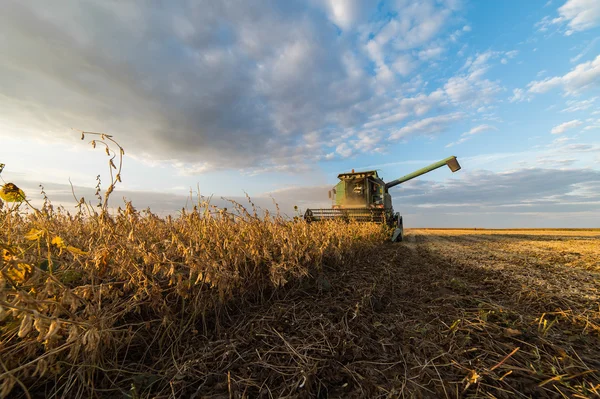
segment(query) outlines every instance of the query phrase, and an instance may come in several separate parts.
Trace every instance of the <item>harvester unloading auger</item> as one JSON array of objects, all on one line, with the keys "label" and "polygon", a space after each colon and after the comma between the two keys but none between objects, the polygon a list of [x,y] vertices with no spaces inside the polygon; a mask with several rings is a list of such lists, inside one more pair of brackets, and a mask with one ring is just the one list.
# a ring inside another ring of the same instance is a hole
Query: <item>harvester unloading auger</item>
[{"label": "harvester unloading auger", "polygon": [[446,165],[447,165],[453,173],[461,169],[456,157],[452,156],[385,184],[375,170],[360,172],[342,173],[338,175],[339,182],[329,193],[329,197],[334,203],[330,209],[307,209],[303,218],[308,222],[337,219],[348,220],[355,220],[359,222],[373,222],[387,225],[395,229],[391,240],[395,242],[402,241],[404,233],[402,217],[398,212],[394,212],[391,196],[388,189]]}]

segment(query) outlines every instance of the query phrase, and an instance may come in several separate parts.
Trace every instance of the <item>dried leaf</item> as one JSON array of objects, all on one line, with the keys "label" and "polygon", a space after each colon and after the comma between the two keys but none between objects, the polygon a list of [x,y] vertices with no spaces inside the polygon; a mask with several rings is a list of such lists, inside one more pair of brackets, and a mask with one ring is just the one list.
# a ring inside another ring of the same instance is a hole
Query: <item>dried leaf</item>
[{"label": "dried leaf", "polygon": [[32,228],[28,233],[24,235],[24,238],[31,241],[38,240],[44,235],[44,232],[45,231]]},{"label": "dried leaf", "polygon": [[60,328],[60,325],[58,321],[57,320],[53,320],[50,325],[47,333],[45,337],[44,336],[44,340],[48,340],[50,339],[59,332]]},{"label": "dried leaf", "polygon": [[22,320],[20,326],[18,333],[18,337],[22,338],[26,336],[32,329],[33,323],[33,319],[31,315],[32,314],[25,314],[25,315]]},{"label": "dried leaf", "polygon": [[510,337],[518,336],[522,334],[521,331],[514,329],[510,328],[506,328],[504,331],[505,336]]}]

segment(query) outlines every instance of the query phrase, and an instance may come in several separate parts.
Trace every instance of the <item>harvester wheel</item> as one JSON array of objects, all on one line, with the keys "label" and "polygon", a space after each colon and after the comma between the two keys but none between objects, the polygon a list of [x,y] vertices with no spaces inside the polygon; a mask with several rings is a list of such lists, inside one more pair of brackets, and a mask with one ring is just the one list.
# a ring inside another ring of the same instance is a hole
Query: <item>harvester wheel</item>
[{"label": "harvester wheel", "polygon": [[402,242],[404,233],[403,230],[403,221],[402,217],[398,214],[396,214],[395,219],[395,229],[392,237],[392,241],[395,242]]},{"label": "harvester wheel", "polygon": [[404,241],[403,240],[404,235],[403,226],[403,220],[402,216],[398,215],[397,228],[401,230],[400,236],[398,240],[398,242]]}]

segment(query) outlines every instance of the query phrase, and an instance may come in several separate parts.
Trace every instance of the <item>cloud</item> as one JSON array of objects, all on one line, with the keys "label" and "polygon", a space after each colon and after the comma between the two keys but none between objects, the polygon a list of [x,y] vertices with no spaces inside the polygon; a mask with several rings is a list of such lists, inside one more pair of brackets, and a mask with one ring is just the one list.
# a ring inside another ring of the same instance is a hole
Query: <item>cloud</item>
[{"label": "cloud", "polygon": [[569,72],[563,76],[557,76],[545,79],[541,81],[532,81],[527,85],[529,93],[545,93],[555,88],[562,88],[566,94],[571,95],[578,94],[585,90],[600,86],[600,54],[594,60],[582,63],[578,65]]},{"label": "cloud", "polygon": [[560,16],[557,22],[561,22],[566,21],[569,28],[566,32],[567,36],[575,32],[587,30],[600,25],[600,2],[593,0],[567,0],[565,4],[558,9],[558,12]]},{"label": "cloud", "polygon": [[[462,159],[463,170],[444,182],[430,181],[424,176],[392,189],[394,207],[404,215],[406,224],[412,227],[424,226],[469,227],[543,227],[550,220],[558,227],[597,227],[600,222],[600,172],[594,169],[556,168],[526,168],[503,172],[468,169],[470,160]],[[294,204],[302,211],[310,207],[329,207],[331,203],[327,196],[330,185],[291,186],[252,196],[253,202],[260,208],[275,212],[274,200],[278,203],[282,212],[290,216],[295,215]],[[198,199],[183,195],[150,191],[123,191],[117,187],[111,203],[112,207],[122,206],[122,199],[131,200],[137,209],[151,208],[155,212],[162,215],[174,215],[185,206],[190,206]],[[70,186],[65,184],[45,184],[46,191],[55,205],[63,204],[72,213],[75,209]],[[37,181],[23,181],[20,185],[36,205],[42,202]],[[94,189],[76,186],[75,191],[78,197],[84,196],[93,203]],[[216,192],[211,201],[214,205],[231,209],[232,205]],[[569,166],[571,159],[563,158],[556,158],[561,167]],[[244,196],[228,198],[242,204],[249,204]],[[546,158],[538,158],[537,162],[544,163]]]},{"label": "cloud", "polygon": [[[427,94],[422,92],[412,97],[394,98],[384,104],[383,110],[370,116],[369,121],[364,124],[363,128],[372,129],[372,128],[393,130],[398,129],[398,124],[412,116],[421,117],[434,110],[441,113],[454,108],[470,108],[480,111],[493,109],[488,106],[496,100],[496,94],[504,89],[496,82],[488,80],[483,76],[490,67],[489,62],[502,53],[486,52],[469,59],[457,74],[448,78],[443,85]],[[437,120],[444,121],[447,115],[438,115],[439,119],[426,119],[425,122],[432,122]],[[398,139],[399,130],[389,136],[393,139]],[[489,114],[484,117],[491,120],[497,119],[493,114]],[[419,134],[428,134],[424,130]],[[400,129],[404,133],[407,129]]]},{"label": "cloud", "polygon": [[502,87],[496,82],[483,77],[490,67],[489,62],[493,59],[498,57],[501,53],[497,52],[488,51],[486,52],[477,54],[474,58],[470,57],[462,68],[466,73],[460,74],[449,78],[443,88],[444,92],[448,97],[450,102],[456,105],[465,105],[478,108],[483,105],[491,103],[494,99],[496,94],[502,91]]},{"label": "cloud", "polygon": [[572,120],[567,122],[566,122],[556,126],[551,129],[551,134],[561,134],[570,129],[572,129],[579,126],[583,124],[584,123],[578,120]]},{"label": "cloud", "polygon": [[398,56],[392,65],[393,70],[399,74],[403,76],[407,76],[417,67],[417,63],[413,60],[411,56],[407,54],[402,55]]},{"label": "cloud", "polygon": [[[467,209],[473,207],[474,212],[483,211],[487,208],[494,208],[498,206],[510,206],[527,208],[552,204],[560,208],[560,204],[580,186],[597,187],[600,183],[600,172],[589,169],[555,169],[529,168],[503,172],[493,172],[481,170],[464,172],[459,179],[453,179],[443,183],[436,183],[423,180],[415,181],[411,184],[402,185],[394,194],[394,200],[400,203],[418,207],[437,206],[463,206]],[[584,204],[594,200],[596,209],[600,209],[600,192],[589,191],[586,195],[572,195],[568,202]],[[591,208],[581,205],[580,210],[588,210]]]},{"label": "cloud", "polygon": [[530,101],[530,96],[526,96],[525,90],[519,88],[515,88],[514,90],[513,88],[513,96],[509,98],[510,103],[514,102],[518,102],[525,101],[525,100]]},{"label": "cloud", "polygon": [[569,60],[573,63],[580,61],[579,60],[590,52],[598,42],[600,38],[596,37],[588,43],[585,47],[579,54]]},{"label": "cloud", "polygon": [[496,131],[499,130],[495,127],[490,125],[484,124],[482,124],[475,127],[474,127],[467,132],[461,134],[461,138],[458,141],[450,143],[446,145],[447,148],[450,147],[460,144],[472,138],[472,136],[483,132],[492,130]]},{"label": "cloud", "polygon": [[[374,64],[376,77],[381,86],[389,85],[395,81],[396,75],[409,76],[419,64],[408,51],[428,45],[442,30],[448,23],[452,14],[458,7],[451,1],[441,1],[437,2],[429,0],[416,3],[402,0],[397,1],[393,10],[389,10],[392,17],[373,24],[375,28],[364,46],[364,50]],[[419,60],[424,61],[437,57],[442,51],[438,46],[433,48],[416,51]]]},{"label": "cloud", "polygon": [[596,125],[590,125],[585,127],[584,130],[586,131],[591,130],[600,129],[600,124]]},{"label": "cloud", "polygon": [[365,18],[365,15],[369,13],[367,8],[368,2],[359,0],[327,0],[325,2],[328,10],[328,14],[331,20],[342,29],[348,30],[358,21]]},{"label": "cloud", "polygon": [[596,145],[588,144],[570,144],[563,147],[564,150],[572,152],[600,152],[600,146]]},{"label": "cloud", "polygon": [[298,186],[286,187],[269,192],[258,196],[258,198],[271,197],[283,204],[292,204],[301,207],[331,207],[331,201],[328,197],[328,191],[331,190],[332,186],[326,185],[321,185],[319,186]]},{"label": "cloud", "polygon": [[[306,2],[266,0],[258,4],[228,0],[218,2],[186,0],[159,6],[91,0],[82,4],[62,3],[48,9],[17,1],[7,1],[0,16],[3,33],[12,39],[0,42],[0,83],[2,90],[0,98],[2,134],[37,136],[52,130],[55,138],[70,139],[71,127],[114,134],[133,156],[177,164],[183,174],[205,173],[217,169],[277,170],[330,158],[333,148],[326,145],[338,131],[372,122],[371,115],[384,113],[388,105],[400,98],[418,97],[420,89],[401,79],[414,73],[421,62],[437,58],[443,50],[444,39],[435,40],[453,21],[459,2],[426,0],[418,3],[402,1],[383,6],[391,18],[371,18],[380,10],[367,0],[313,0]],[[411,116],[420,116],[445,100],[433,94],[428,101],[406,108]],[[467,82],[472,92],[484,89],[474,78]],[[316,132],[316,142],[307,140],[307,132]],[[469,95],[457,96],[449,85],[453,98],[480,98]],[[397,129],[383,123],[380,128]]]},{"label": "cloud", "polygon": [[347,143],[342,143],[336,147],[336,153],[338,154],[343,158],[347,158],[353,155],[354,153]]},{"label": "cloud", "polygon": [[560,26],[566,23],[567,27],[564,31],[564,35],[569,36],[576,32],[588,30],[600,25],[600,4],[595,0],[567,0],[562,6],[557,9],[559,17],[546,16],[534,26],[541,32],[546,32],[553,26]]},{"label": "cloud", "polygon": [[593,97],[586,100],[577,101],[573,100],[571,100],[567,101],[567,108],[566,108],[560,111],[562,112],[576,112],[586,110],[592,107],[595,103],[598,98],[599,97]]},{"label": "cloud", "polygon": [[456,113],[441,115],[411,122],[390,135],[390,140],[396,140],[418,134],[425,134],[432,135],[440,133],[448,129],[452,122],[460,120],[464,117],[463,113],[458,112]]},{"label": "cloud", "polygon": [[477,227],[500,228],[531,227],[596,227],[600,222],[600,172],[592,169],[525,168],[504,172],[495,172],[483,170],[468,170],[468,160],[463,159],[463,170],[444,182],[429,181],[425,178],[416,179],[392,189],[394,208],[404,216],[405,226],[416,227]]},{"label": "cloud", "polygon": [[439,58],[445,51],[444,47],[438,46],[435,47],[429,48],[419,51],[418,56],[420,60],[426,61]]}]

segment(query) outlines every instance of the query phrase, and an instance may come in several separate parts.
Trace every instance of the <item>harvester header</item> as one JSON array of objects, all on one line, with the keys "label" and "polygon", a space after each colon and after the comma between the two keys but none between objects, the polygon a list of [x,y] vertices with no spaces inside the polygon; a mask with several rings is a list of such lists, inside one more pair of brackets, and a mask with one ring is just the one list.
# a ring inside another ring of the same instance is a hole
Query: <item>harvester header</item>
[{"label": "harvester header", "polygon": [[452,156],[413,172],[386,184],[379,176],[376,170],[345,173],[338,174],[339,183],[328,193],[333,202],[331,209],[307,209],[304,216],[307,222],[336,219],[353,220],[364,222],[384,223],[392,227],[396,227],[392,240],[401,242],[403,234],[403,225],[402,218],[399,213],[394,213],[391,196],[388,191],[392,187],[447,165],[453,173],[461,169],[456,157]]}]

